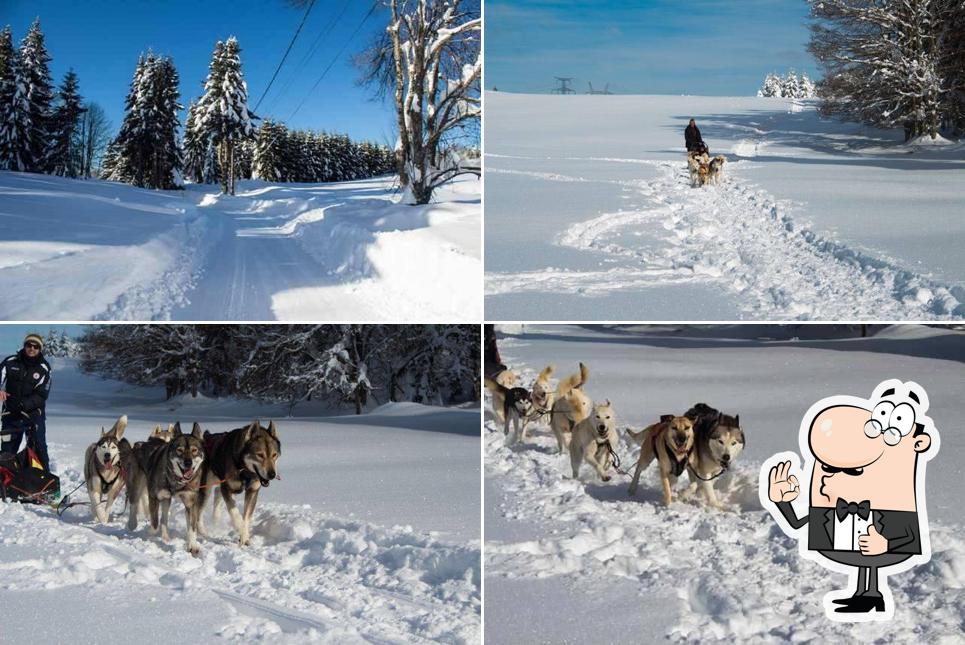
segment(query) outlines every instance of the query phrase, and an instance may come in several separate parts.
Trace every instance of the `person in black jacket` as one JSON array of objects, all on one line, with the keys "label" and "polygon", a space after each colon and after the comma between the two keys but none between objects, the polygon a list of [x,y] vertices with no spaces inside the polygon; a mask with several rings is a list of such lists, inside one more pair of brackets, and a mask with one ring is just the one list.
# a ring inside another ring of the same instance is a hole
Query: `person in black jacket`
[{"label": "person in black jacket", "polygon": [[3,405],[2,423],[0,427],[0,452],[18,453],[23,436],[27,434],[27,445],[33,448],[45,469],[49,471],[49,461],[45,433],[45,405],[50,391],[51,367],[42,355],[43,339],[37,334],[30,333],[25,337],[23,347],[19,352],[4,359],[0,364],[0,401]]},{"label": "person in black jacket", "polygon": [[692,117],[685,131],[685,144],[688,152],[694,151],[699,152],[707,152],[707,147],[703,140],[700,132],[696,125],[695,121]]}]

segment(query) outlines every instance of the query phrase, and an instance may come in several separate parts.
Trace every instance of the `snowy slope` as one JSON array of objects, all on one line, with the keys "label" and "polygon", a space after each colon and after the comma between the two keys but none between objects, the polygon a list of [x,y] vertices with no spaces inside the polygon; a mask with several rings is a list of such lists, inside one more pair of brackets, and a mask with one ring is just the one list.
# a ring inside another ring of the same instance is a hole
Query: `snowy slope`
[{"label": "snowy slope", "polygon": [[[132,440],[143,439],[155,423],[199,421],[213,431],[229,430],[257,418],[275,418],[283,445],[278,467],[282,478],[261,493],[250,548],[239,549],[227,519],[211,530],[198,560],[185,552],[183,507],[172,505],[172,542],[165,544],[150,534],[145,522],[133,535],[126,530],[122,499],[115,506],[115,518],[108,527],[92,523],[85,506],[70,508],[60,520],[48,508],[0,502],[0,606],[17,620],[4,620],[1,642],[58,642],[65,638],[78,643],[156,641],[159,632],[172,641],[202,644],[220,636],[230,642],[478,642],[480,630],[479,469],[478,410],[437,409],[411,404],[386,405],[362,417],[284,417],[280,408],[236,401],[181,398],[162,404],[163,392],[80,375],[71,361],[57,360],[47,427],[52,460],[66,494],[82,481],[82,451],[122,412],[131,418],[126,435]],[[87,499],[83,487],[73,499]]]},{"label": "snowy slope", "polygon": [[[586,391],[593,399],[610,398],[620,426],[642,427],[664,413],[680,413],[699,400],[740,415],[748,446],[736,465],[716,483],[729,512],[712,512],[687,494],[687,477],[677,483],[684,501],[664,508],[655,465],[645,472],[636,499],[627,495],[628,478],[618,475],[605,485],[584,468],[581,483],[570,479],[568,456],[555,455],[555,441],[547,428],[538,428],[527,444],[507,448],[488,411],[485,436],[485,507],[486,637],[496,642],[637,642],[644,641],[835,642],[842,638],[865,642],[960,642],[965,598],[965,514],[960,499],[965,441],[958,430],[965,407],[960,397],[965,385],[965,334],[920,327],[889,328],[870,339],[757,340],[756,336],[776,337],[775,328],[728,328],[725,339],[710,338],[704,329],[673,335],[637,327],[608,330],[555,326],[528,326],[499,341],[503,360],[524,372],[526,384],[548,363],[555,363],[558,377],[567,376],[583,360],[591,369]],[[897,604],[893,623],[854,627],[826,620],[822,606],[824,592],[846,586],[847,580],[799,557],[797,543],[786,538],[757,499],[758,470],[764,459],[781,450],[797,450],[800,418],[814,401],[837,392],[867,396],[876,384],[888,377],[916,380],[926,388],[943,445],[928,469],[928,508],[933,556],[930,563],[889,579]],[[627,469],[638,451],[623,439],[619,452]]]},{"label": "snowy slope", "polygon": [[[965,187],[965,148],[961,143],[943,146],[900,145],[900,134],[820,119],[811,103],[784,99],[672,96],[547,96],[488,93],[486,135],[486,283],[488,319],[605,319],[927,319],[965,316],[965,253],[957,242],[965,236],[965,221],[959,216]],[[725,179],[720,186],[691,189],[684,162],[683,130],[692,115],[713,153],[726,155]]]},{"label": "snowy slope", "polygon": [[2,172],[0,176],[0,281],[4,286],[0,315],[4,319],[68,319],[303,320],[399,320],[444,321],[479,319],[479,300],[474,288],[481,274],[479,182],[473,179],[454,182],[439,191],[436,203],[422,207],[398,206],[393,182],[386,178],[327,184],[269,184],[259,181],[240,182],[237,197],[219,195],[215,186],[189,185],[185,191],[156,192],[110,182],[71,180],[40,175]]}]

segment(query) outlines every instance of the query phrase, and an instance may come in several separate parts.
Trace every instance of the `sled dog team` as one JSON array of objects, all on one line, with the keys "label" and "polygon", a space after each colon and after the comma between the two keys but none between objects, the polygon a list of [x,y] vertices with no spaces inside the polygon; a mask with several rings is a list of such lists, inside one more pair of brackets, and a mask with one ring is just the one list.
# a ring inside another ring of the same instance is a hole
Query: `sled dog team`
[{"label": "sled dog team", "polygon": [[[274,421],[264,428],[257,420],[244,427],[221,433],[202,432],[201,426],[195,421],[191,433],[183,433],[179,422],[164,429],[157,425],[147,440],[132,444],[123,436],[128,421],[125,414],[107,431],[101,430],[101,437],[86,449],[84,471],[93,517],[100,523],[108,523],[114,501],[125,487],[129,509],[128,530],[137,530],[139,514],[148,516],[153,533],[159,530],[163,541],[169,540],[167,523],[172,500],[177,497],[184,504],[187,520],[187,550],[195,556],[201,551],[197,536],[206,534],[201,514],[208,497],[213,497],[213,521],[218,522],[218,496],[212,493],[219,489],[239,537],[239,545],[249,544],[252,518],[260,489],[279,477],[277,467],[281,447]],[[238,510],[234,497],[244,492],[244,512]]]},{"label": "sled dog team", "polygon": [[687,163],[692,187],[700,187],[710,184],[717,185],[723,173],[723,167],[726,160],[722,155],[718,155],[711,158],[707,152],[690,151],[687,155]]},{"label": "sled dog team", "polygon": [[[603,481],[610,481],[619,442],[615,413],[609,400],[595,404],[582,389],[589,377],[589,368],[580,362],[579,372],[560,381],[554,391],[549,381],[554,367],[549,365],[539,373],[530,391],[518,384],[519,375],[508,369],[484,381],[491,393],[494,415],[503,426],[508,446],[525,440],[527,425],[546,421],[555,436],[560,454],[569,450],[573,479],[577,479],[583,462],[592,466]],[[626,427],[627,436],[641,448],[629,488],[631,496],[636,493],[641,474],[655,459],[658,463],[664,504],[671,505],[675,481],[686,469],[693,488],[699,485],[710,507],[722,508],[713,486],[714,480],[727,471],[744,449],[745,439],[738,415],[729,416],[703,403],[698,403],[681,415],[662,415],[658,421],[637,432]]]}]

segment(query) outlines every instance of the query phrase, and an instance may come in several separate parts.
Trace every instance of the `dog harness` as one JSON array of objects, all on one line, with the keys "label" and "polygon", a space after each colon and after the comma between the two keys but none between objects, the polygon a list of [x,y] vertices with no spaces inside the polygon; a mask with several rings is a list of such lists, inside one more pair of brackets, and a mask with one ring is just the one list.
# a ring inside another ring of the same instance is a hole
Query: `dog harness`
[{"label": "dog harness", "polygon": [[[679,477],[687,466],[689,451],[685,453],[681,456],[677,451],[672,448],[670,450],[673,468],[672,472],[675,477]],[[668,425],[662,425],[658,427],[657,431],[651,434],[652,450],[656,455],[657,449],[657,441],[669,427]]]}]

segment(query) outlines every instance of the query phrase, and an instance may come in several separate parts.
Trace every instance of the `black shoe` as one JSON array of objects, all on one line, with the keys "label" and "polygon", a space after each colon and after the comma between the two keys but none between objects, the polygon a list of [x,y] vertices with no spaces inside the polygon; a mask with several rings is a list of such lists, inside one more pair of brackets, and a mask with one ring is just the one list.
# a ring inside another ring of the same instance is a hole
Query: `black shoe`
[{"label": "black shoe", "polygon": [[849,597],[841,598],[832,600],[833,603],[839,605],[847,605],[853,602],[856,598],[860,598],[865,592],[856,592],[853,596]]},{"label": "black shoe", "polygon": [[878,611],[885,611],[885,604],[882,596],[876,596],[865,595],[853,597],[845,606],[835,609],[835,613],[860,613],[869,612],[873,610]]}]

